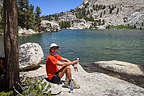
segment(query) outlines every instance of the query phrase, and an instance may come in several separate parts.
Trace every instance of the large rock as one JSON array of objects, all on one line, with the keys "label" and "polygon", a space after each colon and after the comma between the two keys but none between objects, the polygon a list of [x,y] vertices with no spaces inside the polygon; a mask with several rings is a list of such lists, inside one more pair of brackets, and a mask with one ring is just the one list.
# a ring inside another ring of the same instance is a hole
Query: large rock
[{"label": "large rock", "polygon": [[31,77],[42,77],[40,76],[45,77],[47,77],[46,70],[46,68],[44,64],[40,64],[39,68],[36,68],[38,69],[28,71],[20,72],[20,76]]},{"label": "large rock", "polygon": [[133,14],[129,15],[126,19],[126,24],[125,22],[126,25],[135,26],[138,28],[144,28],[144,12],[134,12]]},{"label": "large rock", "polygon": [[57,22],[53,22],[46,20],[42,20],[41,23],[42,31],[47,32],[55,32],[60,31],[60,27],[59,24],[55,23]]},{"label": "large rock", "polygon": [[110,61],[103,61],[95,62],[93,63],[104,69],[109,70],[111,71],[120,73],[129,75],[144,76],[144,69],[143,71],[141,66],[140,68],[140,65],[133,64],[131,63],[125,62],[114,60]]},{"label": "large rock", "polygon": [[22,29],[21,27],[18,31],[19,35],[25,35],[36,34],[40,32],[35,32],[34,30],[30,29],[27,30],[26,28]]},{"label": "large rock", "polygon": [[[52,94],[54,94],[58,96],[144,96],[144,89],[142,88],[127,82],[113,77],[109,76],[105,74],[96,72],[92,73],[87,73],[79,64],[78,67],[79,71],[77,72],[74,71],[72,67],[72,76],[75,81],[80,85],[80,89],[74,89],[73,93],[69,93],[69,89],[64,87],[63,88],[63,84],[58,85],[56,84],[50,83],[51,85],[51,87],[50,89]],[[41,70],[42,73],[42,70],[45,76],[45,69],[44,66]],[[49,83],[45,80],[42,82],[47,82],[47,86]],[[62,80],[65,80],[65,77],[63,77]],[[28,76],[32,76],[34,74],[32,74]],[[29,75],[31,73],[30,71]]]},{"label": "large rock", "polygon": [[39,66],[42,62],[44,58],[44,55],[42,49],[40,45],[36,43],[28,43],[21,45],[19,48],[19,61],[20,69],[23,70],[27,70],[32,69]]},{"label": "large rock", "polygon": [[127,81],[133,83],[142,87],[144,87],[144,66],[140,65],[133,64],[126,62],[119,61],[113,60],[111,61],[103,61],[95,62],[91,64],[89,64],[85,67],[87,67],[87,71],[92,72],[100,72],[116,77]]},{"label": "large rock", "polygon": [[106,29],[106,27],[104,26],[99,26],[96,28],[103,30],[101,29]]},{"label": "large rock", "polygon": [[60,21],[73,21],[77,19],[75,15],[71,12],[67,12],[65,15],[65,13],[60,17],[59,18]]}]

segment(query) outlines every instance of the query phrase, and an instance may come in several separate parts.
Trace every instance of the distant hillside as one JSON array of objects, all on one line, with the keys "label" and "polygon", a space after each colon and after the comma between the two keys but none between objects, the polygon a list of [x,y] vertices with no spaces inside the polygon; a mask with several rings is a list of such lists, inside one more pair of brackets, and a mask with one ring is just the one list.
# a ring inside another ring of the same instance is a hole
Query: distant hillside
[{"label": "distant hillside", "polygon": [[[42,18],[47,20],[54,21],[55,21],[60,24],[62,28],[66,28],[75,29],[94,28],[104,27],[111,25],[117,26],[118,25],[123,25],[134,26],[138,28],[144,28],[144,0],[83,0],[83,3],[75,9],[72,10],[68,12],[64,12],[57,14],[46,16]],[[67,26],[68,25],[70,26]]]}]

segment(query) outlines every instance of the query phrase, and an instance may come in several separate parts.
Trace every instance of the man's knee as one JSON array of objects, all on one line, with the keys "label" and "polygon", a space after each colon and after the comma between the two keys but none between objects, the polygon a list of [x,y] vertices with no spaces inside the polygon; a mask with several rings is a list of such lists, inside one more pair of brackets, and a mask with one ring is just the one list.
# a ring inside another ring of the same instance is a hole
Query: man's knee
[{"label": "man's knee", "polygon": [[67,71],[71,70],[70,66],[67,66],[66,69]]}]

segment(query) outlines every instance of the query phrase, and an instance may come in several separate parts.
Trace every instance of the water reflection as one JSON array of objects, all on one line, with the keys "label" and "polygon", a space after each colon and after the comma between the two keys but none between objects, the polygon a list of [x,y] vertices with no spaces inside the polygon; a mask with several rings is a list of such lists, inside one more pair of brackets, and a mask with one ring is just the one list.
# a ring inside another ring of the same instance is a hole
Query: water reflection
[{"label": "water reflection", "polygon": [[48,54],[49,45],[54,42],[60,45],[60,54],[65,57],[70,59],[71,60],[75,59],[75,58],[79,57],[80,59],[81,64],[88,64],[92,62],[104,60],[118,60],[125,61],[137,64],[144,64],[144,37],[144,32],[141,30],[115,30],[111,29],[113,30],[62,30],[61,32],[47,33],[39,34],[30,36],[20,37],[20,44],[28,42],[35,42],[40,44],[41,45],[44,52],[45,58],[45,60]]}]

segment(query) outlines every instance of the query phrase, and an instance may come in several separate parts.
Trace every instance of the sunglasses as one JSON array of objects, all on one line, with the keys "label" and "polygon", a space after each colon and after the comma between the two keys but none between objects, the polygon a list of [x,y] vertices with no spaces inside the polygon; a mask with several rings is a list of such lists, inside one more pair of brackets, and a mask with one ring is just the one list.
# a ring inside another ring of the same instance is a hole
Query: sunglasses
[{"label": "sunglasses", "polygon": [[59,47],[53,47],[50,49],[59,49]]}]

